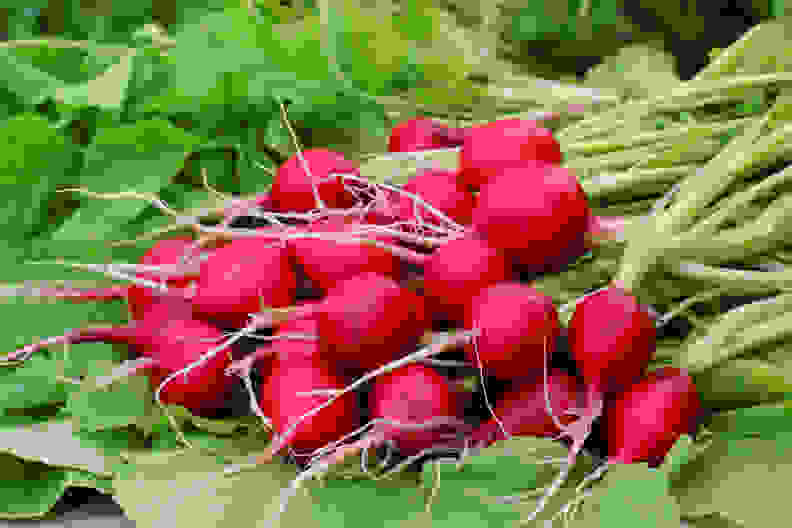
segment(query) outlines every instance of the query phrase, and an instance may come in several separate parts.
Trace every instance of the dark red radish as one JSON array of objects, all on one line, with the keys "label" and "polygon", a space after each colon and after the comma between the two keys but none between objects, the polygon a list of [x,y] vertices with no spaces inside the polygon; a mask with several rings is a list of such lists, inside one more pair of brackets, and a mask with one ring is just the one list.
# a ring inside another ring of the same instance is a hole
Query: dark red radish
[{"label": "dark red radish", "polygon": [[[335,208],[346,208],[355,204],[354,196],[345,188],[345,182],[340,174],[349,173],[359,177],[358,165],[347,159],[341,154],[327,149],[318,148],[306,150],[302,153],[316,185],[318,194],[326,207]],[[278,168],[271,190],[271,202],[282,212],[304,212],[319,208],[311,183],[298,156],[294,155]],[[330,176],[332,172],[340,175]]]},{"label": "dark red radish", "polygon": [[[513,165],[521,165],[527,162],[539,162],[559,165],[563,158],[559,143],[553,136],[551,131],[538,125],[536,121],[517,119],[503,119],[483,125],[472,127],[468,130],[463,141],[459,159],[459,179],[463,185],[478,189],[486,184],[505,167]],[[536,179],[531,179],[530,184],[537,184]]]},{"label": "dark red radish", "polygon": [[531,377],[542,372],[546,353],[548,358],[552,355],[560,329],[557,313],[550,297],[523,283],[512,281],[506,281],[493,284],[483,289],[471,299],[465,311],[465,329],[480,329],[481,335],[473,343],[465,346],[465,356],[477,369],[480,361],[486,374],[505,380]]},{"label": "dark red radish", "polygon": [[323,300],[288,309],[257,314],[251,327],[274,326],[293,318],[315,316],[318,323],[320,350],[324,359],[352,372],[372,370],[404,355],[417,344],[430,325],[430,318],[426,311],[424,298],[410,290],[401,286],[392,279],[369,271],[341,281],[330,289]]},{"label": "dark red radish", "polygon": [[[424,169],[418,171],[401,189],[419,196],[423,200],[459,224],[468,226],[471,222],[475,202],[473,195],[457,181],[457,172],[440,169]],[[400,195],[398,213],[401,221],[416,222],[415,201],[407,195]],[[444,226],[445,222],[419,204],[418,212],[424,220],[435,225]]]},{"label": "dark red radish", "polygon": [[375,378],[369,397],[371,419],[382,418],[392,421],[408,424],[421,424],[442,417],[453,418],[447,424],[423,430],[410,429],[381,423],[374,426],[370,433],[392,441],[403,455],[411,456],[438,443],[443,434],[452,433],[464,424],[461,420],[463,409],[461,394],[452,388],[447,379],[430,367],[417,363],[410,363]]},{"label": "dark red radish", "polygon": [[570,465],[590,432],[591,424],[602,415],[604,400],[610,395],[617,394],[643,375],[656,349],[656,330],[654,321],[648,310],[638,302],[634,296],[615,286],[611,286],[581,300],[576,306],[568,326],[568,337],[570,352],[586,386],[586,408],[579,421],[570,425],[566,433],[573,441],[570,457]]},{"label": "dark red radish", "polygon": [[473,229],[488,241],[491,246],[504,252],[521,270],[534,273],[551,270],[558,266],[559,260],[566,262],[572,254],[584,254],[590,213],[585,193],[572,172],[564,168],[547,164],[526,163],[522,165],[502,168],[495,178],[482,187],[476,207],[473,212]]},{"label": "dark red radish", "polygon": [[702,403],[692,378],[685,369],[663,367],[648,374],[630,386],[623,392],[609,399],[606,403],[603,419],[608,451],[608,464],[619,463],[626,464],[646,461],[650,467],[658,467],[680,436],[693,432],[702,409]]},{"label": "dark red radish", "polygon": [[360,410],[355,392],[346,393],[318,412],[291,428],[303,415],[328,401],[329,396],[300,394],[323,389],[343,389],[349,380],[329,363],[314,355],[292,355],[288,357],[278,355],[273,358],[267,369],[261,371],[263,382],[260,391],[260,407],[263,413],[271,419],[275,434],[282,435],[292,429],[286,436],[275,439],[266,454],[259,461],[266,462],[287,446],[293,449],[298,460],[305,462],[311,452],[338,440],[360,427]]},{"label": "dark red radish", "polygon": [[[140,264],[155,266],[159,265],[180,263],[185,255],[193,255],[189,251],[195,240],[189,237],[177,237],[159,241],[146,252],[140,260]],[[147,307],[160,296],[155,290],[136,284],[130,284],[128,292],[128,301],[130,314],[133,319],[140,320]],[[190,282],[196,279],[196,275],[174,276],[166,281],[166,285],[170,288],[182,290],[187,287]],[[161,282],[161,278],[155,273],[148,273],[144,272],[136,275],[140,278]]]},{"label": "dark red radish", "polygon": [[[612,464],[646,463],[651,469],[660,466],[674,444],[683,434],[692,434],[702,411],[701,400],[691,377],[686,370],[669,367],[663,367],[648,374],[631,385],[624,391],[608,399],[603,417],[608,456],[605,462],[582,480],[577,489],[584,489],[587,483],[599,478]],[[573,465],[568,464],[547,490],[540,500],[536,509],[527,519],[532,520],[543,510],[547,502],[563,484]]]},{"label": "dark red radish", "polygon": [[460,326],[464,325],[464,311],[470,300],[484,288],[492,284],[514,278],[514,274],[507,258],[501,253],[488,245],[486,241],[474,233],[469,233],[463,237],[450,241],[435,250],[429,257],[424,265],[423,287],[428,306],[435,317],[444,319]]},{"label": "dark red radish", "polygon": [[294,304],[297,284],[296,272],[285,244],[279,242],[247,237],[235,239],[228,244],[216,249],[209,257],[200,264],[200,270],[194,293],[191,297],[194,312],[197,316],[215,321],[231,327],[244,327],[247,323],[249,314],[260,312],[262,307],[282,307]]},{"label": "dark red radish", "polygon": [[[140,370],[147,370],[152,388],[156,390],[165,377],[188,366],[210,350],[223,344],[224,337],[221,331],[208,323],[191,318],[189,306],[179,299],[170,299],[163,301],[157,301],[149,305],[142,319],[123,326],[99,326],[79,329],[29,345],[2,359],[23,359],[43,347],[68,342],[74,344],[88,342],[105,342],[129,345],[132,350],[152,359],[150,363],[143,365]],[[210,412],[223,405],[234,380],[224,374],[231,361],[229,350],[222,350],[186,374],[177,376],[166,384],[159,397],[164,404],[182,405],[198,415]]]},{"label": "dark red radish", "polygon": [[461,392],[453,387],[446,378],[430,367],[416,363],[408,363],[375,378],[369,396],[370,417],[374,424],[360,440],[336,449],[324,457],[324,462],[329,465],[337,464],[351,454],[390,442],[405,456],[414,456],[426,449],[439,446],[448,447],[458,447],[465,436],[471,433],[471,427],[462,420],[463,401]]},{"label": "dark red radish", "polygon": [[464,137],[464,129],[449,127],[427,118],[414,118],[397,124],[391,131],[388,146],[388,152],[409,152],[428,149],[435,149],[452,147],[461,145]]},{"label": "dark red radish", "polygon": [[[556,424],[556,420],[565,425],[575,420],[574,415],[582,410],[583,402],[582,386],[576,378],[558,369],[552,369],[548,375],[547,390],[553,416],[548,413],[545,395],[544,375],[515,382],[513,386],[499,397],[493,411],[496,416],[510,436],[554,437],[562,432]],[[507,438],[497,420],[493,417],[481,424],[471,436],[472,444],[477,447],[486,447],[496,442]]]},{"label": "dark red radish", "polygon": [[[34,296],[66,300],[74,302],[107,301],[127,298],[130,315],[134,320],[140,320],[148,307],[156,300],[161,297],[157,290],[138,284],[131,284],[97,288],[40,288],[32,292]],[[177,237],[157,241],[140,259],[139,264],[151,266],[170,265],[179,265],[193,242],[190,237]],[[168,275],[150,271],[139,272],[134,275],[138,278],[156,282],[164,282],[168,288],[175,292],[182,291],[193,281],[197,279],[197,273],[185,266],[184,272]]]}]

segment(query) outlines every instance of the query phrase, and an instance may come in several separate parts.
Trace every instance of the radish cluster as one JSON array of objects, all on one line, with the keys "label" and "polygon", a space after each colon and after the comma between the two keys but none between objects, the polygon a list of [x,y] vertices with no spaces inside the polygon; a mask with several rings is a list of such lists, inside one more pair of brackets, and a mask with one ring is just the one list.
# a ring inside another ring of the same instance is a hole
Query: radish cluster
[{"label": "radish cluster", "polygon": [[[338,462],[350,453],[385,444],[407,457],[432,449],[490,445],[514,434],[562,439],[569,448],[568,472],[599,419],[603,420],[609,463],[659,462],[677,437],[692,428],[700,406],[691,379],[682,371],[645,372],[655,348],[655,326],[648,310],[629,293],[613,285],[578,302],[566,333],[577,372],[550,367],[562,329],[553,300],[518,278],[519,272],[552,273],[585,252],[596,239],[619,234],[620,222],[592,215],[585,195],[573,172],[561,166],[561,149],[551,132],[535,123],[512,118],[462,130],[416,118],[395,128],[388,148],[393,151],[461,146],[459,171],[420,170],[402,188],[361,180],[357,164],[326,148],[303,151],[280,166],[269,193],[245,202],[259,207],[272,224],[256,230],[228,230],[214,247],[187,237],[162,240],[143,256],[125,289],[48,292],[73,301],[126,298],[132,322],[124,327],[79,330],[33,344],[4,358],[23,359],[53,343],[103,340],[128,344],[163,402],[181,405],[201,415],[221,406],[230,386],[254,372],[260,380],[255,406],[274,432],[265,460],[289,450],[300,462]],[[484,381],[491,378],[508,384],[481,425],[465,414],[463,402],[470,397],[431,363],[432,355],[453,354]],[[268,327],[273,333],[251,353],[240,357],[233,340]],[[314,285],[310,297],[297,295],[301,277]],[[358,391],[368,391],[368,409],[361,408]],[[226,338],[221,329],[235,328],[234,337]]]}]

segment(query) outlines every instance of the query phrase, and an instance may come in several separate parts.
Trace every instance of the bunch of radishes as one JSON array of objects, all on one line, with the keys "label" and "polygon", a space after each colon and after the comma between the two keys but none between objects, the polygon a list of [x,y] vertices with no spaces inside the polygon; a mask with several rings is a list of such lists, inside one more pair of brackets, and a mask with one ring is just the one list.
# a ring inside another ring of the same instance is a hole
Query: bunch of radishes
[{"label": "bunch of radishes", "polygon": [[[414,119],[395,128],[389,144],[391,152],[460,146],[459,171],[419,170],[402,188],[361,179],[356,164],[325,148],[299,152],[278,169],[270,192],[249,201],[263,225],[252,229],[234,229],[232,216],[219,228],[206,228],[199,244],[187,237],[158,241],[137,265],[118,266],[132,272],[128,289],[56,291],[47,293],[78,301],[126,297],[132,320],[128,326],[79,329],[18,350],[4,359],[24,359],[41,347],[60,342],[102,340],[127,343],[142,356],[128,371],[147,371],[159,402],[182,405],[201,415],[221,406],[230,388],[255,367],[262,381],[253,407],[275,433],[266,459],[287,449],[300,461],[334,463],[353,451],[385,444],[408,456],[439,448],[482,447],[515,434],[563,439],[569,447],[567,473],[597,420],[602,417],[608,463],[660,462],[676,439],[693,428],[701,407],[691,379],[683,370],[645,371],[655,348],[655,325],[648,309],[615,284],[579,301],[567,329],[569,347],[579,374],[548,367],[562,329],[553,300],[519,279],[527,275],[557,271],[587,251],[600,238],[618,234],[619,220],[594,217],[575,174],[561,166],[562,150],[550,131],[531,121],[506,119],[465,129],[450,129],[426,119]],[[508,385],[495,400],[489,419],[478,425],[464,414],[468,394],[436,368],[430,356],[456,349],[469,367]],[[242,358],[230,343],[263,327],[274,330],[256,351]],[[367,424],[355,392],[368,387]],[[298,298],[298,286],[308,281],[312,294]],[[220,329],[238,329],[229,340]],[[432,333],[440,329],[458,329],[450,334]]]}]

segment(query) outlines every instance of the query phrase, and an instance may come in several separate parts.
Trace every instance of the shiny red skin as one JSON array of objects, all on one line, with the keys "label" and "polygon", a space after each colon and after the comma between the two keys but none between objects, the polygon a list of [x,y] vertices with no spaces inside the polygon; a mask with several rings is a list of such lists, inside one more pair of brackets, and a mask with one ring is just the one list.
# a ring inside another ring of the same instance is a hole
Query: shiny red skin
[{"label": "shiny red skin", "polygon": [[461,238],[448,242],[434,251],[424,265],[423,286],[428,305],[436,318],[445,319],[460,326],[464,325],[464,312],[471,299],[484,288],[492,284],[515,278],[509,261],[503,254],[488,245],[484,239],[471,233]]},{"label": "shiny red skin", "polygon": [[[342,154],[326,149],[318,148],[303,151],[303,157],[308,163],[309,169],[318,187],[318,193],[328,208],[346,208],[355,204],[354,196],[345,189],[342,176],[328,177],[332,173],[345,173],[360,177],[358,164],[346,159]],[[305,212],[317,208],[310,181],[298,156],[295,154],[278,168],[271,190],[271,204],[280,212]]]},{"label": "shiny red skin", "polygon": [[[557,313],[550,297],[527,285],[516,281],[505,281],[488,286],[472,298],[465,311],[465,329],[479,328],[483,334],[477,338],[478,356],[484,368],[484,372],[503,380],[531,377],[543,371],[545,354],[552,355],[560,329]],[[471,342],[464,349],[467,360],[478,367],[474,346]]]},{"label": "shiny red skin", "polygon": [[535,121],[516,119],[504,119],[470,128],[462,144],[459,160],[459,179],[465,185],[477,189],[489,182],[503,167],[533,161],[556,165],[561,163],[563,156],[558,142],[553,136],[550,130],[539,126]]},{"label": "shiny red skin", "polygon": [[388,152],[408,152],[429,149],[434,149],[458,146],[462,143],[462,129],[451,128],[427,118],[414,118],[397,124],[391,131],[388,146]]},{"label": "shiny red skin", "polygon": [[693,432],[702,409],[702,403],[691,376],[683,369],[665,367],[649,373],[622,393],[606,401],[604,416],[604,428],[608,449],[608,463],[626,463],[647,462],[650,467],[657,467],[662,463],[666,455],[680,436]]}]

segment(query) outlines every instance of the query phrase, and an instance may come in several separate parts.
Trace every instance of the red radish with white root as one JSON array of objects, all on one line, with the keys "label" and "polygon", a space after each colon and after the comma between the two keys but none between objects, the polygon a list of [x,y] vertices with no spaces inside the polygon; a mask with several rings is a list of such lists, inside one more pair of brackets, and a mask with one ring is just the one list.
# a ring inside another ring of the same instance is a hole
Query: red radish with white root
[{"label": "red radish with white root", "polygon": [[[520,119],[503,119],[482,125],[471,127],[467,132],[459,155],[459,180],[466,186],[477,189],[485,185],[504,168],[513,165],[521,165],[525,162],[538,162],[556,165],[560,164],[563,158],[559,143],[548,129],[538,126],[538,122]],[[542,181],[529,177],[528,184],[538,184]]]},{"label": "red radish with white root", "polygon": [[561,435],[570,439],[572,443],[565,468],[540,501],[537,512],[541,511],[548,498],[563,484],[592,428],[593,423],[603,415],[605,403],[610,397],[616,397],[643,376],[656,348],[656,328],[652,317],[649,312],[634,296],[612,285],[582,299],[576,306],[568,327],[569,348],[585,384],[585,407],[578,420],[564,426]]},{"label": "red radish with white root", "polygon": [[[167,300],[153,303],[140,321],[135,321],[125,326],[102,326],[79,329],[26,346],[6,356],[3,360],[23,360],[43,347],[64,343],[103,342],[125,344],[142,354],[142,358],[130,361],[118,369],[121,377],[142,370],[148,371],[150,383],[163,403],[183,406],[200,415],[214,410],[223,405],[234,380],[224,374],[231,362],[229,350],[222,350],[227,344],[221,331],[208,323],[190,318],[190,308],[182,301]],[[171,378],[172,374],[189,367],[189,371]],[[194,364],[211,351],[215,351],[199,364]],[[159,388],[160,384],[166,377],[170,378],[163,388]]]},{"label": "red radish with white root", "polygon": [[323,464],[334,465],[354,453],[388,443],[395,446],[402,455],[413,456],[427,449],[440,446],[457,448],[472,428],[462,420],[463,409],[461,393],[452,387],[446,378],[430,367],[416,363],[410,363],[377,377],[374,381],[369,396],[372,427],[360,440],[341,447],[333,448],[330,454],[323,455]]},{"label": "red radish with white root", "polygon": [[576,378],[558,369],[552,369],[547,377],[546,386],[544,376],[540,376],[515,382],[512,387],[499,397],[493,411],[494,416],[479,426],[471,436],[474,447],[486,447],[500,440],[506,439],[510,436],[555,437],[563,431],[555,422],[565,425],[574,420],[573,416],[581,412],[583,396],[582,388]]},{"label": "red radish with white root", "polygon": [[[658,467],[676,442],[683,434],[690,434],[694,432],[702,411],[702,403],[692,378],[686,370],[670,367],[664,367],[649,373],[629,386],[621,393],[608,400],[603,417],[608,456],[605,462],[586,477],[578,486],[578,490],[583,490],[588,483],[599,478],[614,464],[646,463],[651,468]],[[533,520],[543,509],[547,501],[563,483],[568,471],[568,467],[542,497],[535,511],[527,520]]]},{"label": "red radish with white root", "polygon": [[508,260],[502,253],[489,246],[486,241],[472,233],[461,238],[450,241],[432,252],[424,264],[423,284],[424,294],[435,318],[443,318],[460,326],[464,325],[464,312],[471,299],[484,288],[495,283],[513,279],[514,275]]},{"label": "red radish with white root", "polygon": [[525,284],[513,281],[505,281],[488,286],[471,299],[465,312],[465,328],[480,330],[481,334],[474,343],[465,346],[466,359],[475,367],[483,366],[484,372],[503,380],[531,377],[542,372],[546,357],[552,357],[560,330],[557,313],[550,297]]},{"label": "red radish with white root", "polygon": [[501,168],[494,178],[481,188],[477,205],[473,213],[473,229],[488,241],[491,246],[505,252],[521,270],[534,273],[550,271],[567,262],[573,257],[584,254],[590,213],[586,195],[573,173],[562,167],[534,162],[527,162],[522,165]]},{"label": "red radish with white root", "polygon": [[461,128],[449,127],[428,118],[414,118],[397,124],[391,131],[388,146],[388,152],[411,152],[420,150],[445,148],[458,146],[462,144],[465,131]]},{"label": "red radish with white root", "polygon": [[[476,203],[474,195],[457,182],[456,171],[437,169],[425,169],[417,171],[401,189],[420,196],[424,200],[447,215],[451,219],[461,225],[470,225],[472,217],[472,212]],[[402,194],[398,196],[399,210],[399,219],[406,222],[416,222],[416,211],[430,223],[436,225],[442,225],[442,220],[414,202],[409,196]]]},{"label": "red radish with white root", "polygon": [[323,300],[294,307],[257,314],[249,328],[271,327],[293,318],[314,316],[318,323],[319,344],[322,356],[328,361],[338,363],[339,367],[359,372],[373,369],[399,357],[416,344],[429,326],[429,315],[426,310],[424,298],[383,275],[367,271],[339,282],[329,291]]},{"label": "red radish with white root", "polygon": [[304,212],[315,209],[351,207],[355,202],[354,196],[345,186],[345,179],[340,175],[332,174],[348,174],[360,175],[357,165],[340,154],[326,149],[319,148],[306,150],[293,156],[278,168],[270,193],[272,202],[280,212]]}]

